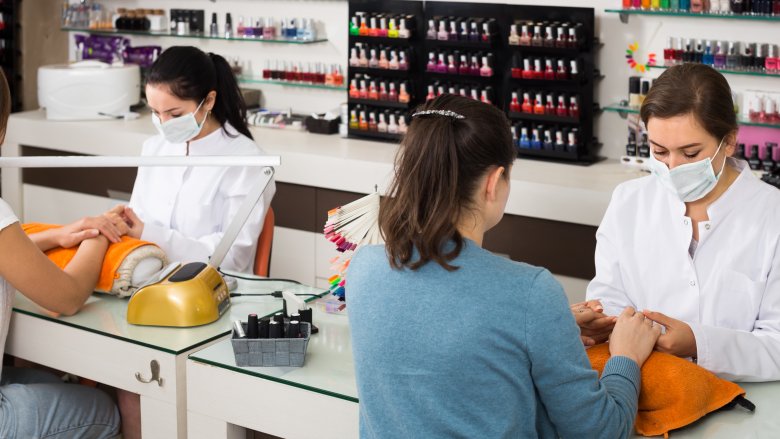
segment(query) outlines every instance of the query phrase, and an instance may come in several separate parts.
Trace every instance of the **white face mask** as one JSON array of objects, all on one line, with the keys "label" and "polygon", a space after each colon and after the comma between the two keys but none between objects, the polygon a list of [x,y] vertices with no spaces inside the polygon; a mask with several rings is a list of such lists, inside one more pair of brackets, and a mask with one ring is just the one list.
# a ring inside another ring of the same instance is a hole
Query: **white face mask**
[{"label": "white face mask", "polygon": [[723,143],[724,137],[721,141],[715,153],[712,158],[706,158],[697,162],[680,165],[670,170],[667,165],[657,159],[651,151],[648,165],[652,173],[669,189],[674,193],[678,195],[683,202],[692,202],[700,199],[707,195],[714,188],[723,172],[725,166],[726,158],[724,157],[723,165],[717,176],[715,175],[712,164],[712,160],[716,157]]},{"label": "white face mask", "polygon": [[183,143],[188,141],[197,136],[200,132],[208,116],[208,112],[199,125],[195,118],[195,114],[200,108],[205,100],[204,98],[194,112],[175,118],[173,118],[163,123],[160,120],[158,114],[152,113],[152,121],[155,126],[168,142],[173,143]]}]

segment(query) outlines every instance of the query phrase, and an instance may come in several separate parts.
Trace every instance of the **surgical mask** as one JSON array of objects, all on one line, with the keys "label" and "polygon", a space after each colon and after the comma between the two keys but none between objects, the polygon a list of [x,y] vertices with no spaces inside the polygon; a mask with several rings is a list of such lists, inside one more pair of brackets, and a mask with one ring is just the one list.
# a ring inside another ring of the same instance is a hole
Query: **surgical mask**
[{"label": "surgical mask", "polygon": [[725,138],[721,141],[712,158],[709,157],[694,163],[680,165],[670,170],[667,165],[657,159],[653,153],[650,154],[649,167],[652,173],[661,180],[662,184],[678,195],[683,202],[691,202],[699,200],[708,194],[714,188],[723,172],[726,162],[725,158],[722,166],[717,176],[715,175],[712,165],[712,160],[717,156]]},{"label": "surgical mask", "polygon": [[195,114],[200,108],[205,100],[204,98],[194,112],[175,118],[173,118],[163,123],[160,120],[158,114],[152,113],[152,121],[155,126],[168,142],[173,143],[183,143],[188,141],[197,136],[200,132],[208,116],[208,112],[199,125],[195,118]]}]

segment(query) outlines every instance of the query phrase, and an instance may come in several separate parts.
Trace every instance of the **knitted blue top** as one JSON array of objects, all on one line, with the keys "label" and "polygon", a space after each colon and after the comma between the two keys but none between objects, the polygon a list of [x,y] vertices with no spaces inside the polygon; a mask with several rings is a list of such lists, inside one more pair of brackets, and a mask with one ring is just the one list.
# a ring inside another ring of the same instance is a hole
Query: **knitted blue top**
[{"label": "knitted blue top", "polygon": [[461,268],[450,273],[433,261],[415,271],[392,269],[383,246],[365,246],[354,255],[348,270],[347,299],[360,407],[360,438],[516,438],[537,437],[618,438],[632,435],[641,375],[637,363],[625,357],[612,357],[606,365],[602,378],[592,370],[563,290],[547,270],[496,256],[467,239],[462,252],[451,264]]}]

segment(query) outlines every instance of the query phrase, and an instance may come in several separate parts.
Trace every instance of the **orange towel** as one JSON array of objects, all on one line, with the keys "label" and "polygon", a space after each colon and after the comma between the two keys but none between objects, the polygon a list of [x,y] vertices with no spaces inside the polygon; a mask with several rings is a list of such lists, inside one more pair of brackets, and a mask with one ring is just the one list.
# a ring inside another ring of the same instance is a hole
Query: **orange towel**
[{"label": "orange towel", "polygon": [[[737,384],[720,378],[707,370],[689,361],[672,355],[654,351],[641,368],[641,388],[639,398],[639,408],[635,428],[638,433],[644,436],[668,435],[669,431],[688,425],[709,413],[725,406],[737,398],[745,395],[745,391]],[[608,344],[604,343],[587,349],[592,367],[601,374],[606,363],[610,356]]]},{"label": "orange towel", "polygon": [[[149,242],[124,236],[119,243],[113,243],[109,246],[105,256],[97,285],[95,289],[98,291],[112,294],[112,288],[116,280],[120,279],[120,274],[119,269],[122,263],[129,254],[135,250],[141,247],[154,244]],[[59,267],[64,269],[75,255],[78,248],[79,247],[75,246],[71,248],[54,248],[44,253]],[[45,231],[54,228],[62,227],[57,225],[34,223],[22,224],[23,229],[28,235]]]}]

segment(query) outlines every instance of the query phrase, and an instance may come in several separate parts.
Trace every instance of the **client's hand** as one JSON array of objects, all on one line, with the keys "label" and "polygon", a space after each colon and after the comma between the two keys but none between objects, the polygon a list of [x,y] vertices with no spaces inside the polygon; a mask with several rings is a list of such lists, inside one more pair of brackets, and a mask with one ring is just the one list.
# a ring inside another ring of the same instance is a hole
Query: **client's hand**
[{"label": "client's hand", "polygon": [[86,217],[58,229],[58,234],[57,241],[58,245],[64,248],[69,248],[80,244],[83,240],[93,238],[100,234],[104,235],[110,242],[119,242],[121,238],[126,232],[127,227],[118,226],[106,217],[102,215],[94,217]]},{"label": "client's hand", "polygon": [[643,313],[647,318],[665,327],[667,331],[658,338],[656,346],[658,351],[667,353],[681,357],[697,357],[697,349],[695,336],[692,330],[688,324],[682,321],[671,318],[659,312],[644,310]]},{"label": "client's hand", "polygon": [[624,356],[633,360],[641,367],[652,351],[661,332],[660,325],[653,324],[653,320],[647,318],[641,313],[637,313],[632,307],[626,307],[618,318],[609,341],[609,348],[612,356]]},{"label": "client's hand", "polygon": [[585,346],[590,346],[601,343],[607,340],[614,327],[617,317],[613,316],[608,316],[603,313],[603,307],[597,299],[571,305],[571,310],[578,325],[581,331],[581,340]]}]

